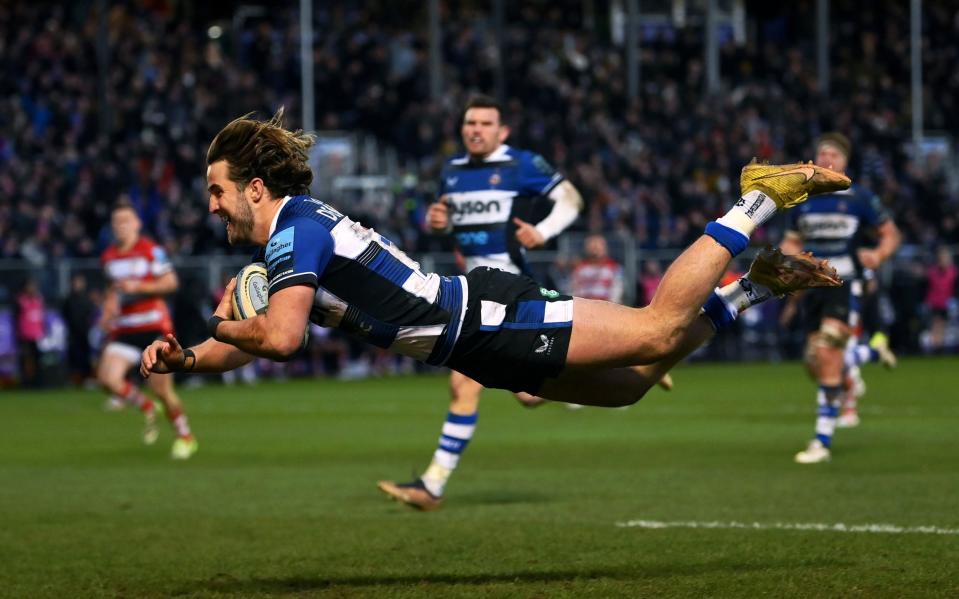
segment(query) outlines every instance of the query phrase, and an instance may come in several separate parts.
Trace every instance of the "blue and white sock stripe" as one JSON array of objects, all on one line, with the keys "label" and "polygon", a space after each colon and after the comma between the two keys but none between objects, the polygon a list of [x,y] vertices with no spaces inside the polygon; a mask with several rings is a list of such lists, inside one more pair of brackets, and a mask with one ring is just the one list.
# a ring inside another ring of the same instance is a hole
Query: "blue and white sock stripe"
[{"label": "blue and white sock stripe", "polygon": [[839,406],[825,404],[827,405],[820,405],[818,408],[817,415],[822,417],[837,418],[839,414]]},{"label": "blue and white sock stripe", "polygon": [[718,331],[732,323],[738,315],[738,310],[730,303],[724,300],[719,294],[719,288],[716,288],[702,308],[703,313],[708,317],[715,330]]},{"label": "blue and white sock stripe", "polygon": [[447,416],[446,422],[454,424],[467,425],[475,425],[478,419],[478,412],[474,412],[473,414],[465,415],[460,415],[450,412]]},{"label": "blue and white sock stripe", "polygon": [[463,452],[469,443],[476,427],[478,413],[467,415],[458,415],[449,413],[442,429],[442,433],[439,440],[439,448],[453,454],[459,454]]},{"label": "blue and white sock stripe", "polygon": [[572,326],[574,300],[549,301],[541,300],[522,301],[517,303],[516,311],[511,320],[507,321],[507,305],[482,299],[481,304],[481,331],[495,331],[501,328],[508,329],[524,329],[567,328]]},{"label": "blue and white sock stripe", "polygon": [[715,239],[716,241],[730,252],[732,256],[736,256],[746,249],[749,243],[749,238],[744,234],[718,222],[713,221],[708,223],[705,229],[705,234]]},{"label": "blue and white sock stripe", "polygon": [[817,395],[817,402],[818,406],[815,433],[816,431],[816,438],[826,447],[830,447],[840,409],[841,399],[841,387],[820,385]]},{"label": "blue and white sock stripe", "polygon": [[871,362],[875,362],[879,360],[879,353],[876,349],[864,344],[856,344],[846,351],[844,358],[846,367],[858,366]]}]

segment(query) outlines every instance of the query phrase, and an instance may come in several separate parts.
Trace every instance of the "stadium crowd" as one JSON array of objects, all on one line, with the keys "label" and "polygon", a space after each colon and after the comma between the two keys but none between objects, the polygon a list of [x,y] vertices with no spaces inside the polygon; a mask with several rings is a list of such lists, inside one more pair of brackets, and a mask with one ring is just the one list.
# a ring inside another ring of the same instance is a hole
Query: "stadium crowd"
[{"label": "stadium crowd", "polygon": [[[513,131],[511,141],[542,153],[577,185],[589,203],[580,229],[633,237],[648,250],[686,246],[735,194],[740,167],[753,156],[774,161],[810,157],[813,140],[824,130],[842,130],[853,140],[852,172],[857,182],[874,190],[892,211],[909,245],[931,252],[941,244],[959,244],[959,192],[948,183],[946,158],[935,152],[923,158],[910,145],[908,7],[895,2],[836,1],[832,5],[830,94],[822,94],[816,79],[812,0],[747,14],[750,36],[738,46],[724,28],[721,56],[722,92],[706,93],[702,27],[643,26],[640,96],[631,103],[626,92],[625,53],[606,14],[586,14],[584,6],[605,7],[607,3],[506,3],[505,25],[498,35],[485,5],[451,0],[443,4],[442,98],[430,100],[425,3],[414,11],[393,11],[388,3],[325,2],[314,5],[317,128],[369,132],[398,150],[408,175],[397,189],[393,222],[372,224],[397,234],[411,252],[439,247],[414,218],[431,199],[442,158],[457,151],[460,110],[470,93],[495,89],[497,57],[502,56],[508,121]],[[171,0],[111,1],[102,31],[91,3],[53,4],[16,1],[0,3],[0,258],[18,258],[38,268],[60,257],[97,257],[109,240],[108,210],[120,198],[135,204],[148,232],[174,256],[229,252],[221,222],[207,214],[204,175],[205,145],[226,121],[249,110],[267,114],[284,104],[292,126],[299,116],[298,22],[295,4],[245,21],[240,31],[230,30],[230,2],[219,10]],[[955,69],[959,11],[941,3],[925,3],[923,68],[926,131],[959,131],[959,79]]]}]

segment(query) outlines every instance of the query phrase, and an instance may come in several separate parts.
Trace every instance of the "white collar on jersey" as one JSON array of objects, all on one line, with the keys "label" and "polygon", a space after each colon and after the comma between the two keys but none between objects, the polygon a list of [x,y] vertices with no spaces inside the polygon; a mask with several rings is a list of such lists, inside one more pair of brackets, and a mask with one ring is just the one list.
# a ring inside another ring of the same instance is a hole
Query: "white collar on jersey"
[{"label": "white collar on jersey", "polygon": [[277,224],[279,216],[283,209],[287,203],[292,197],[288,195],[280,200],[280,205],[273,218],[271,224],[268,235],[268,240],[274,234]]},{"label": "white collar on jersey", "polygon": [[[502,162],[511,160],[507,153],[510,148],[510,146],[506,144],[502,144],[484,158],[484,162]],[[455,158],[451,160],[451,164],[460,165],[466,164],[471,160],[468,154],[461,157]]]}]

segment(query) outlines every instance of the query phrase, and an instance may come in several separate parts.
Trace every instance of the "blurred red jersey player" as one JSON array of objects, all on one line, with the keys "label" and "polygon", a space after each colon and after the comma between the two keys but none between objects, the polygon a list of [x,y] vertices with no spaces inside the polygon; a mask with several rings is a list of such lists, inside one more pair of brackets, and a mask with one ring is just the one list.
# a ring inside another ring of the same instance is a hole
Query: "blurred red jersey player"
[{"label": "blurred red jersey player", "polygon": [[[126,403],[137,407],[143,412],[146,423],[143,439],[146,444],[153,444],[158,438],[154,405],[126,375],[131,368],[139,363],[141,351],[157,338],[173,332],[172,321],[163,296],[175,292],[178,286],[177,276],[162,247],[140,235],[141,222],[137,213],[130,204],[120,203],[112,209],[111,220],[114,242],[100,257],[110,285],[105,298],[101,326],[109,336],[101,356],[97,373],[100,383],[106,390]],[[188,459],[197,449],[197,443],[191,432],[182,404],[173,387],[172,375],[151,376],[148,382],[151,390],[164,405],[166,414],[176,434],[171,454],[174,459]]]}]

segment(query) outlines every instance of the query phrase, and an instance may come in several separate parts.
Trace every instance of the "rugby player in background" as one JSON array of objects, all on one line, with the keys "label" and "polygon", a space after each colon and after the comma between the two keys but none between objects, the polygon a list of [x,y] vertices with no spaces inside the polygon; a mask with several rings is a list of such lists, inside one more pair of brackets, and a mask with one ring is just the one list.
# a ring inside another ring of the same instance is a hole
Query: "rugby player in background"
[{"label": "rugby player in background", "polygon": [[[429,207],[426,222],[435,233],[453,234],[458,251],[464,256],[466,273],[478,267],[490,267],[516,274],[530,275],[524,252],[543,245],[575,221],[584,203],[577,189],[539,155],[505,144],[510,132],[500,104],[491,98],[480,96],[469,101],[464,111],[460,135],[467,153],[447,159],[441,173],[439,201]],[[394,499],[423,510],[431,510],[440,507],[445,487],[476,430],[482,384],[460,373],[451,370],[449,410],[432,460],[422,475],[412,482],[378,481],[378,487]],[[552,200],[552,209],[548,216],[534,226],[515,215],[529,213],[528,204],[541,196]],[[526,393],[516,393],[516,398],[529,407],[544,401]]]},{"label": "rugby player in background", "polygon": [[[854,184],[850,188],[812,197],[791,213],[792,224],[781,245],[785,254],[796,254],[802,249],[828,259],[845,283],[841,287],[809,290],[803,297],[808,335],[806,352],[811,371],[818,384],[817,399],[818,409],[814,437],[805,449],[796,454],[795,461],[801,464],[821,463],[831,459],[831,444],[842,402],[845,360],[844,355],[858,317],[858,303],[863,269],[875,269],[895,252],[901,240],[900,232],[874,193]],[[818,141],[815,165],[845,174],[851,150],[850,141],[841,133],[826,133]],[[860,238],[865,227],[875,227],[879,245],[873,248],[860,247]],[[891,354],[886,344],[880,343],[873,347],[875,360],[888,360]]]},{"label": "rugby player in background", "polygon": [[[155,405],[127,376],[130,369],[139,363],[141,352],[156,339],[172,333],[172,322],[164,297],[176,291],[179,281],[163,248],[140,234],[141,222],[133,206],[127,203],[119,203],[111,211],[111,220],[114,242],[101,256],[101,261],[110,285],[105,296],[101,325],[108,337],[99,361],[97,377],[104,389],[120,400],[141,410],[146,422],[142,440],[150,446],[158,439]],[[172,373],[148,378],[149,388],[162,403],[176,436],[171,452],[172,459],[186,460],[197,451],[197,443],[191,432],[182,403],[174,390]]]},{"label": "rugby player in background", "polygon": [[[573,266],[570,278],[570,293],[575,297],[612,302],[618,304],[623,303],[624,285],[623,267],[610,257],[606,240],[602,235],[595,234],[587,237],[584,243],[584,257]],[[659,386],[668,391],[673,387],[672,376],[667,373],[659,382]],[[571,403],[567,406],[571,409],[580,409],[583,405]]]}]

